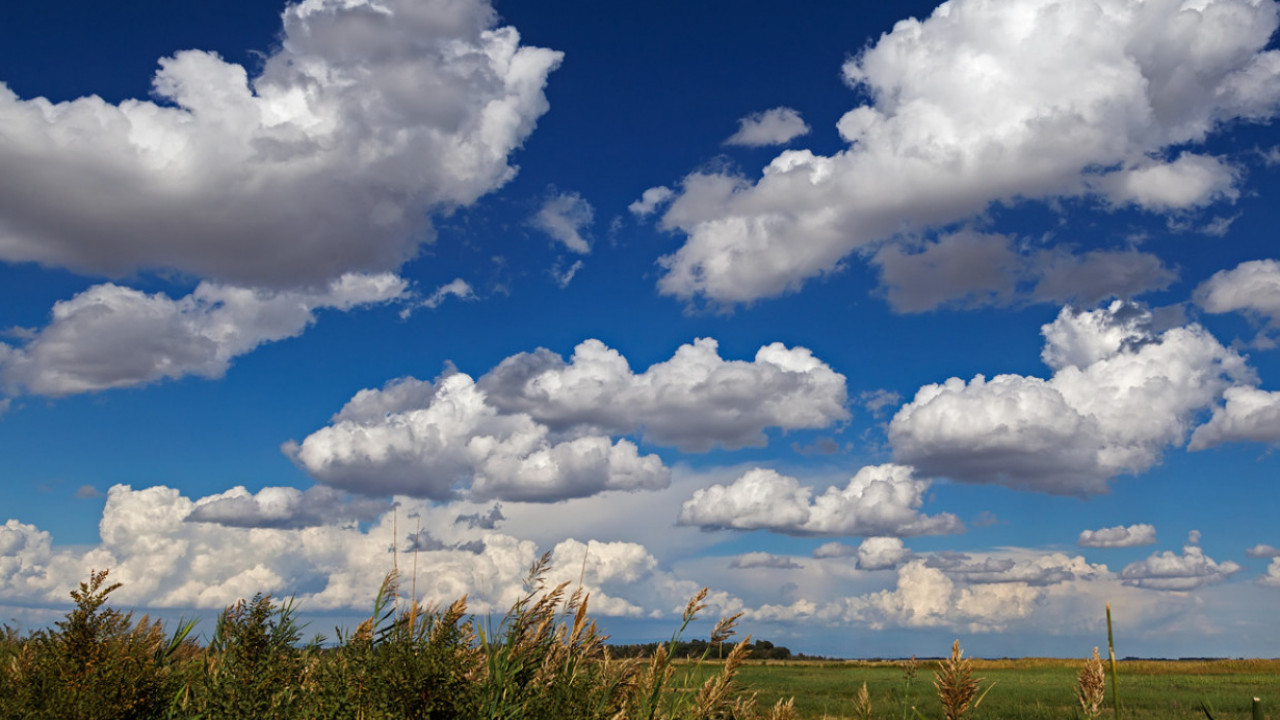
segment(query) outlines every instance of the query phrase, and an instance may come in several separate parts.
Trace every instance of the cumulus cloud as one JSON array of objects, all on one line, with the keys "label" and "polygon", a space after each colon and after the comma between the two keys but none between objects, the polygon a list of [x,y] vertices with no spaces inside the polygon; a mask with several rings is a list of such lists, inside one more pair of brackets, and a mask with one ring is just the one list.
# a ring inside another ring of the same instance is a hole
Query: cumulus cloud
[{"label": "cumulus cloud", "polygon": [[[244,527],[187,520],[197,508],[217,503],[221,496],[192,500],[173,488],[157,487],[138,490],[120,484],[110,489],[100,525],[101,542],[94,547],[59,549],[48,532],[12,519],[0,526],[0,601],[64,604],[67,590],[86,577],[90,569],[110,568],[112,579],[124,584],[113,596],[120,603],[149,607],[218,609],[259,592],[283,596],[295,594],[299,605],[308,610],[367,609],[385,574],[392,568],[393,513],[384,513],[363,529],[353,523],[304,527]],[[410,552],[417,545],[420,601],[446,605],[466,594],[471,611],[479,613],[505,610],[523,594],[527,569],[542,554],[535,543],[499,533],[452,528],[447,519],[452,510],[402,498],[401,512],[419,513],[431,532],[404,534]],[[666,616],[689,586],[658,569],[656,559],[637,543],[586,541],[567,538],[551,545],[552,566],[548,582],[568,581],[591,594],[591,611],[599,615]],[[721,593],[719,599],[727,607],[736,601]]]},{"label": "cumulus cloud", "polygon": [[1280,261],[1267,259],[1240,263],[1236,268],[1217,272],[1197,288],[1193,296],[1195,302],[1207,312],[1216,314],[1238,312],[1265,323],[1266,329],[1258,335],[1254,342],[1259,347],[1270,349],[1276,347],[1276,340],[1270,336],[1280,325]]},{"label": "cumulus cloud", "polygon": [[868,537],[857,547],[857,568],[865,570],[872,570],[891,569],[899,566],[913,557],[914,553],[906,548],[900,537]]},{"label": "cumulus cloud", "polygon": [[1269,587],[1280,587],[1280,557],[1272,559],[1266,570],[1265,574],[1257,579],[1258,584]]},{"label": "cumulus cloud", "polygon": [[1125,584],[1158,590],[1185,591],[1220,582],[1242,569],[1237,563],[1230,561],[1219,563],[1206,556],[1194,543],[1198,541],[1197,537],[1184,547],[1181,555],[1168,551],[1156,553],[1145,559],[1129,564],[1121,571],[1120,576]]},{"label": "cumulus cloud", "polygon": [[789,557],[776,555],[765,552],[751,552],[734,557],[730,562],[728,567],[732,569],[749,569],[758,568],[788,570],[800,569],[804,567]]},{"label": "cumulus cloud", "polygon": [[847,418],[845,378],[801,347],[789,348],[777,342],[760,348],[752,362],[721,359],[715,339],[703,338],[679,347],[671,359],[654,365],[641,374],[634,373],[623,356],[594,338],[578,345],[569,361],[546,349],[510,356],[478,382],[491,404],[505,412],[523,412],[555,429],[592,428],[623,434],[642,432],[647,441],[691,451],[706,451],[719,444],[727,448],[766,445],[765,428],[776,427],[784,430],[822,428]]},{"label": "cumulus cloud", "polygon": [[634,215],[640,218],[648,217],[673,197],[675,193],[669,188],[665,186],[657,186],[645,190],[640,199],[633,202],[628,206],[628,210]]},{"label": "cumulus cloud", "polygon": [[944,227],[979,214],[994,202],[1092,196],[1108,204],[1131,204],[1157,211],[1195,207],[1234,195],[1235,170],[1220,158],[1186,149],[1233,120],[1264,121],[1274,116],[1280,96],[1280,53],[1266,48],[1278,21],[1275,3],[1219,0],[1197,3],[1055,0],[1016,4],[953,0],[924,20],[906,19],[843,65],[844,78],[871,100],[843,115],[836,127],[849,147],[828,157],[803,149],[782,151],[756,180],[716,170],[687,175],[661,224],[688,236],[683,247],[662,259],[661,293],[688,300],[701,297],[720,304],[744,303],[798,289],[807,279],[837,270],[847,254],[897,235]]},{"label": "cumulus cloud", "polygon": [[317,480],[333,487],[370,495],[395,493],[440,500],[464,491],[472,500],[498,499],[548,502],[611,490],[651,490],[668,486],[670,473],[656,455],[641,456],[635,443],[592,434],[557,441],[547,427],[525,413],[501,412],[486,402],[484,393],[467,374],[449,373],[433,384],[410,378],[392,382],[382,390],[362,390],[334,418],[332,424],[309,435],[301,444],[288,443],[284,451]]},{"label": "cumulus cloud", "polygon": [[222,378],[233,359],[267,343],[299,335],[316,320],[315,310],[326,309],[348,310],[404,297],[408,283],[394,274],[373,275],[347,274],[316,290],[276,290],[236,287],[204,281],[189,295],[175,300],[162,293],[151,294],[109,283],[97,285],[53,306],[51,324],[32,334],[23,345],[12,347],[0,343],[0,378],[8,391],[59,397],[79,393],[134,386],[193,375],[208,378]]},{"label": "cumulus cloud", "polygon": [[429,213],[465,206],[508,181],[516,173],[507,156],[524,142],[548,107],[543,88],[561,53],[521,45],[515,28],[496,26],[497,15],[487,0],[308,0],[285,8],[279,46],[267,56],[257,77],[211,52],[188,50],[163,59],[152,83],[157,102],[128,100],[114,106],[93,95],[55,105],[42,98],[23,100],[0,84],[0,166],[35,169],[0,185],[0,260],[33,261],[89,273],[123,275],[140,269],[169,268],[232,284],[279,287],[328,281],[350,271],[385,271],[401,265],[431,236]]},{"label": "cumulus cloud", "polygon": [[944,235],[932,242],[887,244],[874,255],[871,262],[879,267],[882,290],[891,307],[897,312],[910,313],[930,311],[943,306],[965,308],[1014,305],[1023,303],[1076,301],[1089,306],[1109,297],[1129,298],[1144,292],[1167,287],[1177,276],[1154,255],[1133,251],[1091,251],[1080,255],[1064,248],[1020,254],[1008,236],[966,231]]},{"label": "cumulus cloud", "polygon": [[1111,548],[1135,547],[1153,544],[1156,542],[1156,532],[1154,526],[1147,524],[1137,524],[1129,526],[1119,526],[1095,530],[1085,530],[1080,533],[1077,544],[1083,547]]},{"label": "cumulus cloud", "polygon": [[739,120],[739,129],[725,141],[725,145],[733,145],[753,147],[785,144],[796,138],[809,133],[811,129],[804,121],[798,111],[787,107],[777,107],[766,111],[751,114]]},{"label": "cumulus cloud", "polygon": [[1020,583],[998,583],[968,586],[951,578],[941,570],[927,566],[924,560],[916,559],[899,568],[896,586],[891,589],[847,599],[843,605],[827,609],[822,613],[849,622],[863,623],[876,630],[892,627],[928,627],[961,626],[973,631],[996,631],[1008,623],[1030,616],[1045,592],[1042,588]]},{"label": "cumulus cloud", "polygon": [[209,522],[231,527],[254,528],[300,528],[372,520],[391,508],[389,501],[370,498],[352,498],[339,491],[323,486],[315,486],[303,491],[290,487],[266,487],[256,493],[250,493],[241,485],[228,491],[199,500],[184,520],[188,522]]},{"label": "cumulus cloud", "polygon": [[1258,544],[1245,550],[1246,557],[1253,558],[1280,558],[1280,549],[1266,544]]},{"label": "cumulus cloud", "polygon": [[698,490],[682,505],[678,523],[711,529],[720,528],[746,530],[764,529],[794,535],[910,536],[954,533],[964,530],[961,521],[949,512],[928,516],[919,512],[929,481],[916,479],[911,468],[900,465],[881,465],[861,468],[845,487],[832,486],[815,498],[813,488],[800,485],[798,480],[769,469],[753,468],[728,486],[717,484]]},{"label": "cumulus cloud", "polygon": [[578,192],[555,193],[545,201],[543,205],[530,221],[536,227],[565,246],[571,253],[588,254],[591,250],[589,241],[582,235],[583,230],[593,222],[594,214],[591,206]]},{"label": "cumulus cloud", "polygon": [[1054,372],[1049,379],[1009,374],[987,379],[980,374],[967,383],[958,378],[922,387],[911,402],[901,408],[890,423],[889,438],[896,459],[914,466],[923,474],[1053,493],[1083,495],[1107,491],[1109,479],[1121,474],[1142,472],[1158,462],[1165,447],[1183,442],[1198,413],[1212,406],[1227,388],[1238,382],[1253,382],[1253,373],[1241,356],[1223,346],[1198,324],[1161,329],[1156,314],[1135,305],[1116,300],[1109,307],[1086,311],[1064,308],[1055,320],[1041,329],[1046,341],[1041,357]]},{"label": "cumulus cloud", "polygon": [[812,553],[813,557],[819,559],[849,557],[857,554],[858,548],[838,541],[831,541],[818,546]]},{"label": "cumulus cloud", "polygon": [[1280,392],[1266,391],[1244,385],[1226,389],[1223,394],[1224,404],[1214,407],[1212,416],[1208,422],[1196,428],[1187,447],[1192,450],[1204,450],[1227,442],[1253,442],[1273,444],[1280,441]]}]

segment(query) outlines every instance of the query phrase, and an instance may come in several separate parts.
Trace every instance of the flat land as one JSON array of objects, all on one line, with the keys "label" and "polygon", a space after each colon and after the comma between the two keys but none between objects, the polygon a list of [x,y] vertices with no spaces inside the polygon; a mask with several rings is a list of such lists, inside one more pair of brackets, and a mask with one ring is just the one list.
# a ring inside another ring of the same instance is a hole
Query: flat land
[{"label": "flat land", "polygon": [[[770,706],[779,698],[794,697],[797,711],[803,720],[853,718],[857,690],[866,682],[871,698],[872,716],[878,720],[914,718],[909,709],[913,704],[925,718],[941,720],[942,712],[932,684],[936,662],[920,661],[914,681],[906,681],[902,662],[838,661],[834,662],[750,661],[739,673],[740,684],[757,693],[760,706]],[[1264,718],[1280,720],[1280,659],[1268,660],[1160,661],[1123,661],[1117,664],[1122,720],[1206,720],[1199,706],[1203,701],[1213,708],[1215,720],[1249,719],[1252,697],[1261,697]],[[1082,660],[1032,659],[1011,660],[974,660],[975,677],[984,678],[983,687],[995,685],[971,717],[975,720],[1068,720],[1079,716],[1073,691]],[[1108,669],[1104,718],[1113,719],[1110,669]],[[713,664],[702,667],[702,674],[716,670]]]}]

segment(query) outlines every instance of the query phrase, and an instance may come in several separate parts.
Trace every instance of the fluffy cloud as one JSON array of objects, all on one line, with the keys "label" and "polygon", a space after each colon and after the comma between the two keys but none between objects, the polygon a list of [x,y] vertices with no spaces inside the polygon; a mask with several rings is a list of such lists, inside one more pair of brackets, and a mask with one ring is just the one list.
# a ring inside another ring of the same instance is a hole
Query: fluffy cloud
[{"label": "fluffy cloud", "polygon": [[941,236],[935,241],[915,244],[899,243],[885,245],[873,257],[872,262],[879,267],[883,291],[892,308],[898,312],[924,312],[943,306],[963,307],[1006,306],[1018,303],[1077,301],[1088,306],[1110,297],[1128,298],[1150,290],[1166,288],[1177,276],[1154,255],[1133,251],[1092,251],[1079,255],[1065,248],[1026,253],[1017,252],[1010,237],[966,231]]},{"label": "fluffy cloud", "polygon": [[1154,526],[1147,524],[1136,524],[1129,526],[1119,526],[1096,530],[1085,530],[1080,533],[1077,544],[1083,547],[1114,548],[1143,546],[1156,543],[1156,532]]},{"label": "fluffy cloud", "polygon": [[1209,313],[1244,312],[1265,318],[1272,325],[1280,324],[1280,262],[1268,259],[1240,263],[1235,269],[1219,271],[1199,286],[1194,293],[1195,302]]},{"label": "fluffy cloud", "polygon": [[634,215],[641,218],[649,216],[674,196],[674,191],[665,186],[657,186],[645,190],[640,199],[633,202],[628,206],[628,210]]},{"label": "fluffy cloud", "polygon": [[968,383],[957,378],[925,386],[891,420],[889,437],[896,459],[914,465],[922,474],[1063,494],[1105,493],[1109,479],[1119,474],[1142,472],[1158,462],[1164,447],[1183,442],[1198,412],[1210,408],[1231,384],[1254,379],[1242,356],[1224,347],[1198,324],[1160,330],[1154,313],[1118,300],[1106,308],[1083,312],[1065,307],[1055,321],[1041,328],[1046,341],[1041,357],[1054,372],[1050,379],[1004,374],[988,380],[980,374]]},{"label": "fluffy cloud", "polygon": [[362,390],[335,416],[332,424],[309,435],[301,444],[286,444],[286,452],[315,479],[330,486],[366,494],[400,494],[444,500],[463,490],[474,500],[493,498],[533,501],[552,501],[610,490],[658,489],[669,484],[669,472],[656,455],[641,456],[633,442],[589,434],[557,442],[547,427],[524,413],[504,413],[485,402],[485,395],[468,375],[453,372],[434,384],[410,378],[392,382],[382,390]]},{"label": "fluffy cloud", "polygon": [[930,481],[915,479],[911,468],[899,465],[864,466],[843,488],[832,486],[814,499],[812,488],[800,485],[799,481],[771,470],[758,468],[749,471],[728,486],[716,484],[696,491],[680,510],[679,523],[707,528],[727,528],[745,530],[763,529],[795,535],[907,536],[961,532],[964,526],[949,512],[929,517],[918,512]]},{"label": "fluffy cloud", "polygon": [[1272,546],[1264,544],[1258,544],[1245,550],[1246,557],[1253,558],[1280,558],[1280,548],[1276,548]]},{"label": "fluffy cloud", "polygon": [[765,445],[765,428],[799,429],[822,428],[847,418],[845,378],[803,348],[787,348],[778,342],[760,348],[752,362],[722,360],[716,340],[704,338],[680,347],[670,360],[658,363],[639,375],[632,372],[624,356],[595,339],[578,344],[569,362],[547,349],[510,356],[478,382],[494,406],[506,412],[523,412],[555,429],[586,427],[624,434],[642,431],[646,440],[688,451],[705,451],[718,444],[730,448]]},{"label": "fluffy cloud", "polygon": [[594,215],[591,205],[577,193],[569,192],[552,195],[543,205],[530,221],[533,225],[564,245],[571,252],[585,254],[590,252],[590,242],[582,236],[582,231],[592,223]]},{"label": "fluffy cloud", "polygon": [[369,498],[348,498],[342,493],[331,488],[316,486],[303,491],[290,487],[265,487],[257,493],[250,493],[240,485],[223,493],[200,499],[185,520],[189,522],[209,522],[231,527],[256,528],[298,528],[372,520],[389,509],[388,501]]},{"label": "fluffy cloud", "polygon": [[777,555],[765,552],[751,552],[734,557],[727,566],[731,569],[753,569],[757,568],[783,570],[796,570],[805,567],[789,557]]},{"label": "fluffy cloud", "polygon": [[396,268],[432,237],[427,214],[469,204],[515,175],[507,156],[523,142],[548,106],[542,89],[562,54],[520,45],[516,29],[496,26],[497,14],[486,0],[309,0],[286,7],[279,47],[266,57],[258,77],[210,52],[190,50],[162,59],[152,85],[159,102],[128,100],[112,106],[94,95],[55,105],[42,98],[23,100],[0,84],[0,166],[29,168],[20,181],[0,184],[0,260],[29,261],[118,276],[145,268],[169,268],[233,284],[286,287],[327,281],[350,271],[378,271]]},{"label": "fluffy cloud", "polygon": [[1129,564],[1121,571],[1120,576],[1125,584],[1159,590],[1185,591],[1220,582],[1242,569],[1237,563],[1230,561],[1219,563],[1204,555],[1202,549],[1195,544],[1199,541],[1198,533],[1193,532],[1181,555],[1168,551],[1156,553],[1143,560]]},{"label": "fluffy cloud", "polygon": [[[449,603],[467,594],[472,612],[503,611],[524,593],[523,580],[540,553],[535,543],[498,533],[454,528],[445,519],[453,510],[402,499],[399,512],[417,516],[433,531],[404,531],[404,517],[400,517],[401,536],[394,537],[395,518],[390,511],[379,516],[363,531],[356,524],[257,528],[187,521],[198,508],[214,506],[229,497],[251,497],[239,490],[193,501],[172,488],[158,487],[137,490],[119,484],[110,489],[100,526],[101,544],[90,548],[57,549],[47,531],[12,520],[0,526],[0,601],[64,603],[67,591],[94,569],[110,568],[112,579],[124,584],[114,596],[117,602],[151,607],[218,609],[259,592],[295,596],[304,610],[367,609],[382,579],[396,562],[389,546],[417,554],[419,599],[428,604]],[[545,580],[553,586],[564,581],[591,594],[591,612],[602,615],[664,616],[691,593],[689,585],[658,569],[656,559],[638,543],[585,541],[567,538],[550,546],[551,566]],[[399,559],[407,593],[410,579],[403,558]],[[719,603],[731,607],[736,601],[720,592]]]},{"label": "fluffy cloud", "polygon": [[858,548],[836,541],[831,541],[821,545],[814,550],[812,554],[814,558],[820,559],[849,557],[857,554]]},{"label": "fluffy cloud", "polygon": [[1267,568],[1266,573],[1257,580],[1258,584],[1270,587],[1280,587],[1280,557],[1272,559]]},{"label": "fluffy cloud", "polygon": [[945,226],[980,213],[993,202],[1091,195],[1109,204],[1133,204],[1155,210],[1193,207],[1233,195],[1234,170],[1219,158],[1191,152],[1168,158],[1170,148],[1201,143],[1222,124],[1237,120],[1263,121],[1275,115],[1280,94],[1280,53],[1265,49],[1278,20],[1275,3],[1243,0],[1207,0],[1201,3],[1058,0],[1012,3],[952,0],[924,20],[906,19],[844,65],[844,78],[872,101],[845,114],[836,126],[849,148],[828,157],[795,149],[780,153],[757,180],[715,171],[690,174],[661,222],[688,235],[683,248],[664,258],[660,292],[685,299],[703,297],[718,303],[747,302],[797,289],[808,279],[837,269],[850,252],[898,234]]},{"label": "fluffy cloud", "polygon": [[739,128],[732,136],[725,140],[725,144],[753,147],[773,145],[782,145],[809,132],[810,128],[803,120],[799,112],[789,107],[778,107],[759,113],[754,113],[739,120]]},{"label": "fluffy cloud", "polygon": [[0,377],[8,391],[57,396],[144,384],[191,375],[217,379],[226,372],[233,358],[247,353],[262,344],[296,336],[316,321],[315,310],[330,308],[344,310],[404,297],[407,282],[392,274],[364,275],[348,273],[319,290],[280,290],[250,289],[202,281],[190,295],[174,300],[161,293],[150,294],[113,284],[96,285],[71,298],[54,304],[51,323],[15,348],[0,344]]},{"label": "fluffy cloud", "polygon": [[890,569],[901,565],[915,555],[906,548],[902,540],[896,537],[867,537],[859,546],[856,553],[857,557],[857,565],[859,569],[870,570]]},{"label": "fluffy cloud", "polygon": [[1280,442],[1280,392],[1271,392],[1245,386],[1237,386],[1223,392],[1224,405],[1214,407],[1212,416],[1208,422],[1194,430],[1188,446],[1190,450],[1201,450],[1229,442],[1248,442],[1271,443]]},{"label": "fluffy cloud", "polygon": [[923,560],[916,559],[899,569],[897,583],[893,589],[850,598],[841,606],[828,608],[820,614],[852,623],[864,623],[873,629],[889,627],[929,627],[960,626],[972,631],[995,631],[1014,621],[1029,617],[1044,594],[1044,589],[1022,583],[995,583],[970,587],[951,579],[941,570],[928,567]]}]

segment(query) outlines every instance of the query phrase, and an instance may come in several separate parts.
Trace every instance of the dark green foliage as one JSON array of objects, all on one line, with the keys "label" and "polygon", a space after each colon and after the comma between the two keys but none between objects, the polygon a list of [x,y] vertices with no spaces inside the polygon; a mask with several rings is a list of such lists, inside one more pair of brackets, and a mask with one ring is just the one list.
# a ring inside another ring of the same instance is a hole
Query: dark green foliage
[{"label": "dark green foliage", "polygon": [[260,720],[282,720],[296,716],[303,700],[301,689],[304,667],[303,654],[295,647],[301,636],[292,603],[276,605],[269,596],[258,595],[249,601],[241,601],[225,610],[219,617],[214,635],[197,670],[192,673],[175,704],[180,712],[207,720],[237,720],[245,717]]},{"label": "dark green foliage", "polygon": [[23,641],[6,627],[0,657],[0,718],[43,720],[128,720],[166,717],[172,693],[179,683],[176,670],[185,639],[193,624],[185,622],[173,636],[166,639],[159,621],[152,623],[145,617],[134,624],[131,614],[104,607],[108,596],[119,584],[106,585],[107,571],[92,572],[89,580],[70,593],[76,607],[52,629],[39,631]]}]

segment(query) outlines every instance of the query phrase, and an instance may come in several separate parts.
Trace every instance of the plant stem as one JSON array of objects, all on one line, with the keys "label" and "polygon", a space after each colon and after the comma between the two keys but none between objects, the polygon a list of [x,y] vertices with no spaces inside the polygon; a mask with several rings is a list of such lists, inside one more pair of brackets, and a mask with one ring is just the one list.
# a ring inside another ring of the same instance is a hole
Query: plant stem
[{"label": "plant stem", "polygon": [[1120,713],[1120,697],[1118,693],[1118,685],[1116,667],[1116,660],[1114,648],[1111,612],[1109,601],[1106,604],[1106,613],[1108,636],[1108,642],[1113,693],[1113,699],[1114,717],[1118,720]]}]

